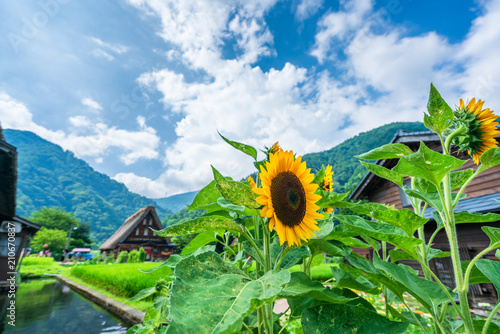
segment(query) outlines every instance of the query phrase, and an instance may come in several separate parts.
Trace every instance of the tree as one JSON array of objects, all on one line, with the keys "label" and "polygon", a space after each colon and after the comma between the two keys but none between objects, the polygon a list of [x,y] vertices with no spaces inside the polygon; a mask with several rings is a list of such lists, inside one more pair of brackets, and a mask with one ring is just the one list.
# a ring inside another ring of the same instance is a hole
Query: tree
[{"label": "tree", "polygon": [[[66,243],[67,237],[67,233],[61,230],[53,229],[49,229],[43,226],[36,234],[30,244],[34,251],[38,252],[41,250],[47,249],[53,254],[60,254],[64,248]],[[46,244],[49,246],[45,248],[43,246]]]},{"label": "tree", "polygon": [[71,239],[70,244],[70,249],[77,248],[89,248],[91,247],[93,242],[92,241],[90,235],[90,224],[86,222],[82,222],[79,226],[72,231]]},{"label": "tree", "polygon": [[62,209],[58,208],[51,208],[43,207],[32,214],[29,220],[41,226],[49,229],[53,229],[62,230],[68,232],[72,225],[75,227],[79,226],[80,220],[75,218],[72,212],[67,212]]}]

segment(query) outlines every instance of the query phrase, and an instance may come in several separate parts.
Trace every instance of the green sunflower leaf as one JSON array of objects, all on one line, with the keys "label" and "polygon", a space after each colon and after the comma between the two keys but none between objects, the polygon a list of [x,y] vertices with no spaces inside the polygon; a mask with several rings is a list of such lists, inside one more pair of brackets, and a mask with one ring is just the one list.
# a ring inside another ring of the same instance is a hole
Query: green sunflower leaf
[{"label": "green sunflower leaf", "polygon": [[375,312],[370,311],[364,308],[350,305],[329,304],[327,305],[320,305],[313,308],[306,309],[302,314],[302,324],[304,333],[345,333],[368,334],[380,333],[391,334],[405,333],[410,321],[400,322],[392,321],[381,315]]},{"label": "green sunflower leaf", "polygon": [[352,250],[340,242],[335,240],[327,241],[323,239],[313,239],[308,242],[307,246],[308,246],[313,256],[317,254],[325,253],[331,256],[338,257],[343,257],[346,252],[350,252]]},{"label": "green sunflower leaf", "polygon": [[214,179],[209,184],[199,191],[188,208],[190,210],[202,209],[206,205],[218,201],[216,200],[222,196],[216,187],[216,183]]},{"label": "green sunflower leaf", "polygon": [[291,276],[290,280],[279,294],[278,298],[297,299],[304,297],[335,303],[347,303],[355,298],[348,298],[341,295],[339,289],[331,289],[324,286],[319,282],[311,280],[308,275],[302,272],[293,272]]},{"label": "green sunflower leaf", "polygon": [[213,173],[217,188],[222,196],[228,201],[233,204],[238,205],[244,206],[251,209],[256,209],[260,207],[260,206],[255,200],[257,196],[251,189],[251,187],[246,184],[240,182],[232,181],[226,179],[212,166]]},{"label": "green sunflower leaf", "polygon": [[438,187],[445,175],[449,172],[459,168],[466,162],[454,157],[441,154],[430,149],[422,142],[421,143],[419,150],[412,154],[401,158],[396,166],[392,170],[404,176],[419,177],[429,181]]},{"label": "green sunflower leaf", "polygon": [[400,186],[401,188],[403,185],[403,180],[402,175],[397,172],[393,170],[388,169],[382,166],[375,164],[361,161],[361,164],[366,167],[369,171],[376,175],[380,177],[388,180]]},{"label": "green sunflower leaf", "polygon": [[[455,171],[450,174],[451,191],[461,188],[465,183],[473,174],[473,169],[468,169],[464,170]],[[415,189],[422,192],[427,193],[437,193],[437,189],[435,185],[428,181],[424,179],[420,178],[415,178],[414,185],[415,183]]]},{"label": "green sunflower leaf", "polygon": [[233,147],[250,156],[254,158],[254,160],[257,160],[257,150],[253,147],[248,145],[233,141],[231,141],[226,138],[221,134],[218,131],[218,133],[223,140],[227,143]]},{"label": "green sunflower leaf", "polygon": [[357,156],[354,157],[367,160],[376,160],[391,159],[400,158],[406,155],[412,154],[413,152],[409,147],[403,144],[398,143],[394,144],[387,144]]},{"label": "green sunflower leaf", "polygon": [[332,192],[327,191],[320,189],[319,189],[315,192],[323,197],[322,198],[318,200],[315,204],[319,206],[321,208],[329,208],[334,207],[335,203],[337,203],[343,201],[348,195],[348,193],[339,194],[332,191]]},{"label": "green sunflower leaf", "polygon": [[239,232],[240,230],[239,226],[234,222],[232,218],[215,214],[211,214],[209,215],[204,215],[192,220],[177,224],[169,226],[162,230],[154,231],[157,235],[164,237],[180,236],[190,234],[198,233],[202,233],[207,231],[224,230],[230,230],[234,231]]},{"label": "green sunflower leaf", "polygon": [[490,168],[500,165],[500,150],[499,146],[494,148],[489,149],[481,155],[480,160],[481,164],[479,167],[479,172],[482,172]]},{"label": "green sunflower leaf", "polygon": [[217,235],[221,236],[224,234],[224,230],[216,230],[214,231],[208,231],[198,234],[195,238],[191,240],[187,246],[182,249],[181,255],[185,255],[189,254],[206,245],[212,242],[217,242]]},{"label": "green sunflower leaf", "polygon": [[463,223],[478,223],[491,222],[500,221],[500,214],[493,213],[489,213],[485,214],[474,212],[470,212],[464,211],[466,212],[461,212],[455,213],[455,222],[456,224]]},{"label": "green sunflower leaf", "polygon": [[[469,278],[469,285],[476,284],[488,283],[492,283],[490,279],[481,272],[477,266],[477,261],[472,268]],[[461,263],[462,271],[465,273],[471,261],[461,261]]]},{"label": "green sunflower leaf", "polygon": [[[403,187],[404,192],[410,196],[413,197],[423,200],[435,209],[439,211],[443,211],[443,206],[442,204],[438,193],[423,193],[419,191],[407,188],[408,187]],[[458,194],[456,193],[451,193],[452,201],[454,201],[455,200]],[[460,196],[460,200],[464,199],[467,196],[463,192]]]},{"label": "green sunflower leaf", "polygon": [[369,281],[365,278],[361,276],[356,277],[343,270],[339,267],[332,266],[331,268],[334,279],[335,277],[335,282],[333,283],[336,288],[346,288],[358,290],[366,292],[372,294],[380,294],[381,292],[378,286]]},{"label": "green sunflower leaf", "polygon": [[386,241],[396,246],[405,251],[411,253],[422,241],[413,237],[409,237],[403,229],[399,227],[387,224],[369,221],[357,216],[347,215],[337,215],[336,217],[346,225],[350,229],[354,231],[382,241]]},{"label": "green sunflower leaf", "polygon": [[389,253],[391,262],[394,263],[398,261],[405,260],[415,260],[415,256],[412,254],[407,253],[402,251],[396,250],[390,250]]},{"label": "green sunflower leaf", "polygon": [[500,228],[496,228],[488,226],[483,226],[482,229],[488,236],[490,239],[490,243],[489,248],[499,248],[500,246]]},{"label": "green sunflower leaf", "polygon": [[195,256],[188,257],[177,264],[175,271],[176,278],[173,282],[170,292],[170,322],[168,328],[168,333],[234,333],[239,331],[242,326],[243,319],[254,312],[258,307],[275,299],[291,278],[289,270],[283,270],[279,272],[271,271],[256,280],[252,280],[242,271],[235,266],[225,262],[213,251]]},{"label": "green sunflower leaf", "polygon": [[395,210],[379,203],[367,203],[365,204],[360,204],[350,208],[353,211],[359,214],[364,214],[378,220],[401,228],[406,232],[408,236],[413,236],[417,229],[425,224],[429,219],[416,215],[412,210],[407,209]]},{"label": "green sunflower leaf", "polygon": [[[386,277],[397,282],[405,287],[406,292],[407,292],[420,301],[423,306],[429,311],[434,309],[441,304],[449,301],[448,297],[439,284],[433,281],[429,281],[421,278],[415,275],[409,270],[410,268],[404,265],[391,263],[381,260],[378,256],[374,255],[373,264],[376,268],[383,272]],[[448,288],[448,294],[453,295],[452,290]]]},{"label": "green sunflower leaf", "polygon": [[430,92],[427,107],[429,114],[424,114],[424,125],[430,130],[440,134],[452,125],[454,119],[454,115],[453,111],[441,96],[437,89],[431,84]]},{"label": "green sunflower leaf", "polygon": [[485,259],[481,259],[476,262],[475,266],[492,282],[499,295],[500,292],[500,262],[496,261],[493,261]]}]

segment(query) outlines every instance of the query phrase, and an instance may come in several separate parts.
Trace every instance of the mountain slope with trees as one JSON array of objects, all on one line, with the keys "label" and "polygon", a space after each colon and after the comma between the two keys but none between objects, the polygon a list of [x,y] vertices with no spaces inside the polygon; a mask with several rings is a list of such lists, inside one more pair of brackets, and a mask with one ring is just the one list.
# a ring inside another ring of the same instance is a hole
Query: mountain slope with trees
[{"label": "mountain slope with trees", "polygon": [[[122,225],[125,219],[141,208],[150,205],[158,206],[154,201],[129,191],[126,186],[93,169],[84,161],[75,157],[73,153],[64,150],[59,146],[49,142],[28,131],[10,130],[4,130],[6,141],[17,148],[18,156],[17,206],[16,212],[18,216],[27,217],[42,207],[58,207],[68,212],[73,212],[75,217],[85,222],[90,223],[92,235],[98,245],[114,233],[118,227]],[[157,213],[162,218],[172,212],[157,206]]]},{"label": "mountain slope with trees", "polygon": [[410,132],[419,131],[429,131],[421,122],[394,122],[357,135],[328,150],[321,152],[307,154],[303,156],[303,160],[307,162],[307,167],[316,172],[320,170],[322,165],[332,165],[334,173],[333,178],[334,183],[333,187],[335,192],[345,192],[353,190],[366,173],[366,168],[360,164],[359,160],[355,156],[391,142],[398,130],[402,130]]}]

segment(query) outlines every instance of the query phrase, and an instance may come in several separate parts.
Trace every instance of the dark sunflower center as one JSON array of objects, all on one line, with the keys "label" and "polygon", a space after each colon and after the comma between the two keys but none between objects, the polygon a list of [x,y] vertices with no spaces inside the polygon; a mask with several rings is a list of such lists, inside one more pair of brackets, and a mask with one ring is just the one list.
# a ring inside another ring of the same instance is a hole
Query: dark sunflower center
[{"label": "dark sunflower center", "polygon": [[289,227],[293,227],[299,225],[304,217],[306,212],[306,198],[305,191],[298,177],[293,172],[280,172],[271,182],[271,196],[273,207],[278,219],[285,225]]}]

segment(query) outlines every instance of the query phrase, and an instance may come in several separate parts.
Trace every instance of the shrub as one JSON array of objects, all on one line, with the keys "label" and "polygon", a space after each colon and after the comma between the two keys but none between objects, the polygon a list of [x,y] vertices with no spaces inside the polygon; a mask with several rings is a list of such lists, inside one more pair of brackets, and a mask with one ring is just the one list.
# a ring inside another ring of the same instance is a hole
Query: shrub
[{"label": "shrub", "polygon": [[144,249],[143,248],[142,246],[139,250],[138,255],[138,262],[143,263],[141,262],[145,262],[146,257],[146,253]]},{"label": "shrub", "polygon": [[110,252],[108,256],[104,259],[104,263],[108,264],[109,263],[113,263],[115,261],[114,257],[114,253],[112,252]]},{"label": "shrub", "polygon": [[139,254],[137,250],[132,250],[128,255],[128,262],[131,263],[136,263],[138,262],[138,258]]},{"label": "shrub", "polygon": [[128,259],[128,252],[126,251],[121,251],[118,256],[116,260],[116,263],[126,263]]}]

